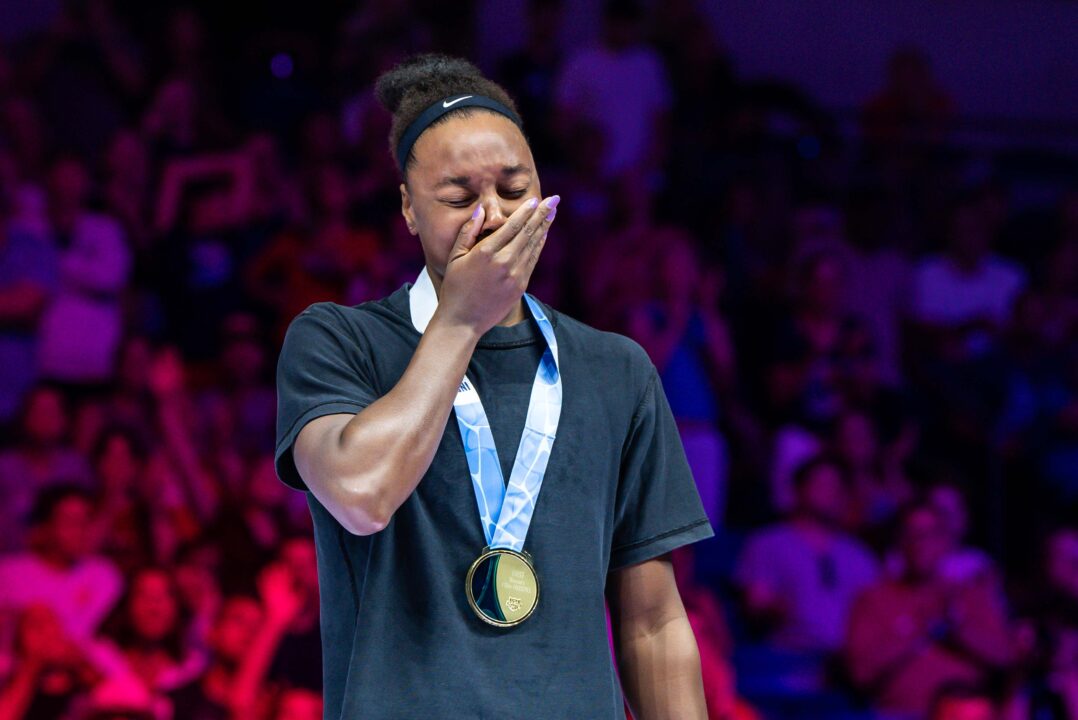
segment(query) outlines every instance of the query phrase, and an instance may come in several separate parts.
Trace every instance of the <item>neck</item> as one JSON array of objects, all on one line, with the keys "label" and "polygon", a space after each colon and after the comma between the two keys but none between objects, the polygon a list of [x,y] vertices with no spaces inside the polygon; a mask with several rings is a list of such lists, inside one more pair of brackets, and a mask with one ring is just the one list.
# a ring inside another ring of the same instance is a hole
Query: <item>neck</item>
[{"label": "neck", "polygon": [[[510,311],[498,324],[500,326],[511,326],[524,321],[527,317],[524,307],[524,301],[522,297],[513,307]],[[436,293],[440,301],[441,295],[441,290],[442,276],[434,270],[428,264],[427,269]]]}]

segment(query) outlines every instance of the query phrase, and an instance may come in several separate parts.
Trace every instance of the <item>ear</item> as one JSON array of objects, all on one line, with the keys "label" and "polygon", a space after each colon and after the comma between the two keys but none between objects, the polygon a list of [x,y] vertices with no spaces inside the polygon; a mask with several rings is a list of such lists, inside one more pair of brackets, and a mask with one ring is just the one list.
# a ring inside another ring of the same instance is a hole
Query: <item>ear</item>
[{"label": "ear", "polygon": [[412,202],[411,198],[405,183],[400,183],[401,203],[401,212],[406,222],[409,233],[414,236],[418,233]]}]

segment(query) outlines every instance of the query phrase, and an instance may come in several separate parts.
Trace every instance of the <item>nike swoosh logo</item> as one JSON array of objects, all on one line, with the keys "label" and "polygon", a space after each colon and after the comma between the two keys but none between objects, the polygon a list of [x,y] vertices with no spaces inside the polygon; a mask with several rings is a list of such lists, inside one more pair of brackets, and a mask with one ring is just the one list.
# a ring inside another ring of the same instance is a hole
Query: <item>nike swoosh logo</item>
[{"label": "nike swoosh logo", "polygon": [[468,95],[455,99],[451,101],[443,101],[443,108],[448,108],[454,104],[463,100],[473,97],[474,96]]}]

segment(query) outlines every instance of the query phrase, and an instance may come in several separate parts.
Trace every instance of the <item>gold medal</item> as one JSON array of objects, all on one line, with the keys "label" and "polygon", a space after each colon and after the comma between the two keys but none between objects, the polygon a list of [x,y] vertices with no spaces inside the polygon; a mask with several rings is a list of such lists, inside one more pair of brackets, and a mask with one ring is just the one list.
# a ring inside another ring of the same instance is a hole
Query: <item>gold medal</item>
[{"label": "gold medal", "polygon": [[470,567],[466,580],[466,591],[469,605],[479,618],[488,624],[501,628],[513,627],[523,622],[533,613],[539,601],[539,584],[537,574],[527,553],[522,553],[506,548],[493,548],[488,547]]}]

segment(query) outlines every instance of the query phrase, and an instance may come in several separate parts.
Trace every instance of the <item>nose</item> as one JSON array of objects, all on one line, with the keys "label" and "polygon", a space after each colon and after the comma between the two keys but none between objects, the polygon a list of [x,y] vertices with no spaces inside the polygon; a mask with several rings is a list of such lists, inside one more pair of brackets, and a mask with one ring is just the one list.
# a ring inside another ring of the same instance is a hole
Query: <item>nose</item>
[{"label": "nose", "polygon": [[484,207],[485,219],[481,232],[492,232],[498,229],[506,222],[507,218],[512,212],[512,208],[508,208],[503,205],[504,201],[497,193],[492,193],[481,198],[480,203]]}]

